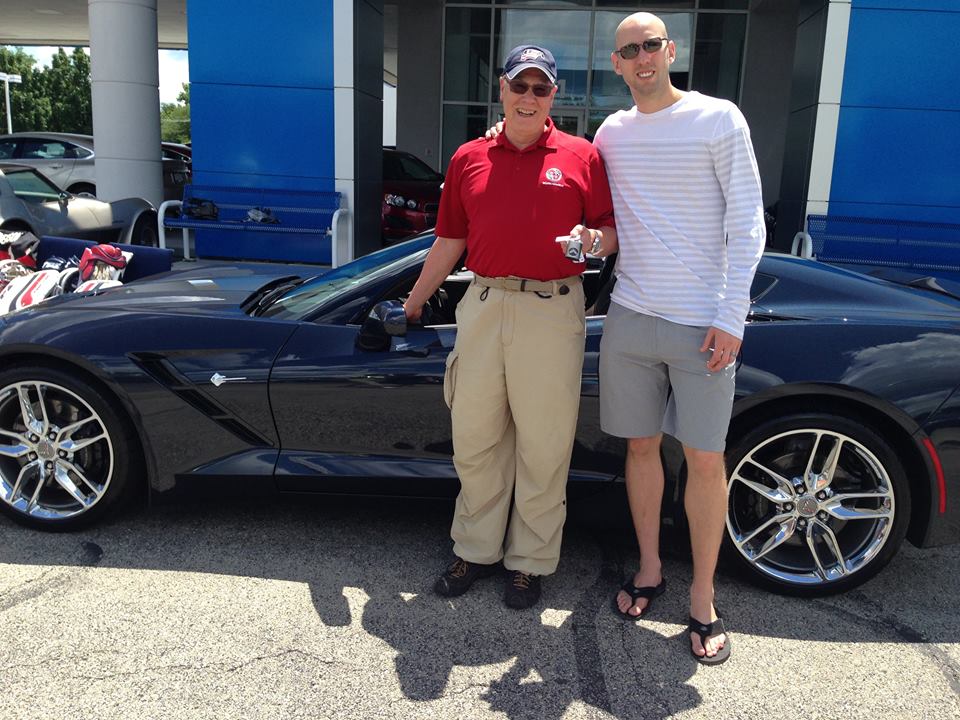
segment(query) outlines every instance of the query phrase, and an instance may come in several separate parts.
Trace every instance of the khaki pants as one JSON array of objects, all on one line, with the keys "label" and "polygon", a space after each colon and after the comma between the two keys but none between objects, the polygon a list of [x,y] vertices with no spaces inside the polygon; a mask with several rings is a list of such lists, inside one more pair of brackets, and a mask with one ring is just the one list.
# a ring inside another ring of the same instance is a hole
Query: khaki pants
[{"label": "khaki pants", "polygon": [[571,292],[544,297],[534,292],[505,290],[472,283],[457,309],[458,333],[454,350],[448,358],[444,394],[452,412],[454,463],[461,482],[451,530],[456,556],[470,562],[488,564],[504,559],[505,568],[537,575],[553,574],[558,563],[565,512],[565,491],[578,413],[585,333],[583,287],[578,277],[563,281]]}]

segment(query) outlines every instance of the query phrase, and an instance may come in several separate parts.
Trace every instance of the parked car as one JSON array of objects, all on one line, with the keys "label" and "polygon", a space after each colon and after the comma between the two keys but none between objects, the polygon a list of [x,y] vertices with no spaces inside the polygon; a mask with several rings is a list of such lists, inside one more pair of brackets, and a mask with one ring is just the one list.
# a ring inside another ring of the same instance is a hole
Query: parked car
[{"label": "parked car", "polygon": [[190,145],[165,141],[161,142],[162,154],[162,158],[182,161],[189,165],[192,163],[192,148]]},{"label": "parked car", "polygon": [[435,225],[442,185],[444,177],[414,155],[391,148],[383,148],[383,171],[382,238],[385,244],[395,242],[431,228]]},{"label": "parked car", "polygon": [[0,231],[28,231],[37,236],[52,235],[83,238],[103,242],[121,242],[140,245],[157,246],[157,217],[155,209],[148,201],[140,198],[128,198],[106,203],[90,197],[78,196],[61,190],[34,168],[0,161]]},{"label": "parked car", "polygon": [[[22,132],[0,136],[0,161],[8,160],[33,167],[39,170],[57,186],[74,194],[96,195],[95,154],[92,136],[79,134],[37,132],[33,133]],[[192,173],[190,162],[178,156],[173,156],[173,148],[164,151],[162,161],[164,200],[181,199],[183,191],[183,186],[190,182]]]},{"label": "parked car", "polygon": [[[471,273],[456,271],[430,300],[427,324],[408,325],[399,302],[412,288],[434,237],[428,233],[308,280],[281,267],[195,267],[163,274],[85,298],[58,298],[0,319],[0,510],[35,528],[66,529],[110,515],[139,486],[161,494],[183,485],[224,483],[225,492],[256,483],[271,491],[435,495],[456,493],[449,415],[442,392],[445,366],[456,336],[455,306],[470,286]],[[738,373],[734,412],[728,438],[727,551],[751,579],[782,592],[811,595],[848,590],[874,575],[891,559],[904,538],[921,547],[960,541],[960,291],[919,277],[897,284],[788,255],[767,254],[757,273]],[[568,488],[570,505],[614,498],[622,515],[623,442],[602,434],[598,420],[598,354],[604,317],[593,310],[587,320],[581,408]],[[665,514],[682,524],[683,455],[673,442],[664,446]],[[589,303],[602,292],[600,273],[591,269],[584,278]]]}]

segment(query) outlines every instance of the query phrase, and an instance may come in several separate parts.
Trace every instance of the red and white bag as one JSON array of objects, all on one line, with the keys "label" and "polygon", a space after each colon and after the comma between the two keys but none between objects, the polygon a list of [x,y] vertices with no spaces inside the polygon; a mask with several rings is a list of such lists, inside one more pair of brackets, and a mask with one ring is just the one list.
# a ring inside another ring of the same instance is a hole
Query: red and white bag
[{"label": "red and white bag", "polygon": [[0,315],[24,308],[42,301],[60,292],[58,281],[60,273],[54,270],[43,270],[13,278],[0,293]]}]

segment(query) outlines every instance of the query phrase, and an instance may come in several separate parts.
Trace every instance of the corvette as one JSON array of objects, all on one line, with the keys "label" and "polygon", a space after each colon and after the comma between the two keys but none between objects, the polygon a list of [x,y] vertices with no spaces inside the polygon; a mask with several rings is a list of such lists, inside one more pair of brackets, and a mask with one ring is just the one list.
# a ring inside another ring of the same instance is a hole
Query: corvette
[{"label": "corvette", "polygon": [[[456,338],[455,307],[473,277],[461,268],[430,300],[423,324],[408,325],[398,302],[412,289],[433,238],[427,234],[312,278],[292,276],[282,265],[263,271],[238,264],[175,270],[83,297],[59,297],[0,319],[0,509],[22,524],[45,529],[72,529],[119,511],[124,500],[141,489],[161,495],[181,486],[212,484],[227,488],[258,484],[271,491],[439,495],[456,493],[449,416],[442,390],[445,363]],[[807,595],[838,592],[861,584],[884,567],[904,539],[923,547],[960,541],[960,293],[945,282],[911,276],[872,277],[789,255],[766,254],[753,284],[751,310],[738,367],[735,407],[728,438],[727,552],[752,580],[780,592]],[[600,432],[598,414],[598,355],[603,322],[604,275],[595,269],[585,275],[588,310],[580,415],[570,474],[570,503],[589,495],[601,497],[622,482],[623,442]],[[665,444],[666,515],[682,518],[683,462],[675,444]]]}]

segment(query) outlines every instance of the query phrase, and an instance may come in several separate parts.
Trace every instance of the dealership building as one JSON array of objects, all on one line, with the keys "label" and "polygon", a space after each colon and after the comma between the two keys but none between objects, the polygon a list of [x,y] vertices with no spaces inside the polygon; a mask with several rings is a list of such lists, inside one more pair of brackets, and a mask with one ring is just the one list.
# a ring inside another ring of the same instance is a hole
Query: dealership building
[{"label": "dealership building", "polygon": [[529,41],[549,47],[557,58],[560,86],[553,108],[554,121],[564,131],[589,137],[610,112],[632,105],[628,91],[609,63],[615,28],[625,14],[644,9],[661,15],[678,50],[670,75],[675,86],[736,101],[750,124],[767,206],[777,207],[776,245],[785,249],[810,216],[853,217],[875,225],[901,221],[943,230],[960,224],[960,96],[951,90],[960,69],[960,53],[950,49],[960,32],[960,5],[954,0],[533,0],[453,2],[438,0],[286,0],[278,4],[251,0],[7,0],[0,30],[0,44],[90,45],[98,187],[107,198],[131,195],[160,198],[157,48],[189,48],[194,184],[212,187],[339,192],[344,209],[342,234],[353,256],[379,248],[384,87],[396,88],[395,117],[391,91],[389,125],[395,125],[396,145],[442,171],[455,148],[499,119],[497,79],[503,56],[512,46]]}]

